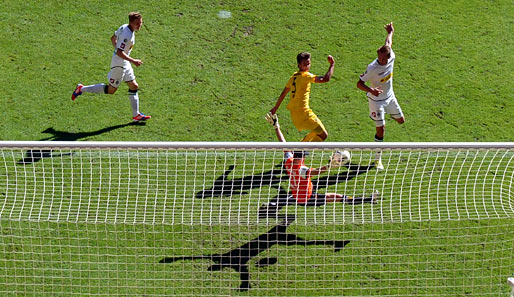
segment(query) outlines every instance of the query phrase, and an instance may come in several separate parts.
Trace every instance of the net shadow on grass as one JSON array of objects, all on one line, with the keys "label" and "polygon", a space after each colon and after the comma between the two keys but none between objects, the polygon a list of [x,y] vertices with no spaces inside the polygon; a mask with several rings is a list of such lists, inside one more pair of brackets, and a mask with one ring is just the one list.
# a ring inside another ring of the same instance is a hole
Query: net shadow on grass
[{"label": "net shadow on grass", "polygon": [[[131,123],[122,124],[108,127],[94,131],[88,132],[80,132],[76,133],[56,130],[52,127],[48,128],[40,133],[51,134],[52,136],[41,139],[38,141],[76,141],[83,138],[99,135],[110,131],[128,126],[140,126],[146,124],[139,122],[129,122]],[[18,165],[26,165],[35,163],[39,161],[44,158],[53,158],[66,156],[72,153],[54,153],[50,150],[44,150],[38,149],[36,150],[29,150],[25,152],[25,157],[17,162]]]}]

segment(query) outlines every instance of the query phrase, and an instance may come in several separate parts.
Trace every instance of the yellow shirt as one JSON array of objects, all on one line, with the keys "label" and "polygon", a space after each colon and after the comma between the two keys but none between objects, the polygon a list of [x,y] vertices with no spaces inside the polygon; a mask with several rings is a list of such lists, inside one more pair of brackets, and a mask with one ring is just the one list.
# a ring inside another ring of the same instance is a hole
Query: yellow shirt
[{"label": "yellow shirt", "polygon": [[310,93],[311,83],[315,82],[316,75],[313,74],[307,71],[296,71],[291,77],[286,85],[286,87],[290,89],[291,97],[287,107],[292,113],[310,111],[309,101],[310,97]]}]

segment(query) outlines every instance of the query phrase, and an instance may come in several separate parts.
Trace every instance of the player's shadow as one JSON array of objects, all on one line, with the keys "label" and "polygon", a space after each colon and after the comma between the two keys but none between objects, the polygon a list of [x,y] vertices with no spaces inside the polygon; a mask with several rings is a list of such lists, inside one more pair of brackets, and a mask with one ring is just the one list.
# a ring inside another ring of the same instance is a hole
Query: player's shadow
[{"label": "player's shadow", "polygon": [[224,173],[215,180],[212,187],[198,192],[195,195],[196,198],[200,198],[225,197],[230,197],[235,195],[246,194],[248,190],[265,186],[278,187],[278,184],[283,180],[283,171],[282,164],[277,165],[278,169],[274,169],[263,172],[256,175],[247,176],[240,178],[229,179],[228,177],[235,167],[235,165],[230,165]]},{"label": "player's shadow", "polygon": [[[186,256],[166,257],[160,260],[159,263],[171,263],[181,260],[187,260],[208,259],[215,263],[209,267],[207,271],[219,271],[225,268],[231,268],[240,274],[240,282],[239,291],[246,291],[251,288],[250,281],[250,276],[248,268],[249,261],[256,257],[261,253],[269,249],[275,245],[282,245],[289,246],[298,245],[302,246],[317,245],[324,245],[322,246],[332,245],[336,253],[349,243],[349,241],[325,240],[306,240],[293,234],[286,233],[287,228],[296,218],[290,215],[285,218],[276,226],[248,242],[223,254],[212,254],[193,256]],[[273,257],[259,259],[256,263],[257,268],[272,265],[278,262],[278,258]]]},{"label": "player's shadow", "polygon": [[[229,176],[236,166],[231,164],[224,173],[215,180],[212,187],[203,190],[196,193],[195,198],[230,197],[249,193],[246,191],[256,188],[267,186],[276,188],[280,191],[276,196],[271,199],[269,203],[265,204],[259,208],[259,218],[272,217],[279,218],[278,213],[283,206],[294,204],[295,200],[290,197],[289,193],[280,186],[280,182],[289,180],[283,166],[283,162],[275,166],[277,169],[270,170],[254,175],[230,179]],[[348,181],[362,174],[366,173],[374,167],[374,165],[346,164],[347,170],[331,175],[319,177],[312,180],[315,191],[329,186]]]},{"label": "player's shadow", "polygon": [[[104,128],[95,131],[87,132],[81,132],[75,133],[55,130],[53,127],[48,128],[40,133],[51,134],[51,136],[38,140],[41,141],[76,141],[83,138],[99,135],[110,131],[128,126],[135,125],[144,125],[144,123],[136,122],[129,122],[131,123],[122,124]],[[54,153],[50,150],[34,149],[36,150],[29,150],[25,153],[25,157],[16,163],[20,165],[25,165],[34,163],[39,161],[44,158],[53,158],[65,156],[70,155],[70,153]]]},{"label": "player's shadow", "polygon": [[[254,175],[247,176],[240,178],[229,179],[229,175],[234,169],[236,165],[230,165],[226,171],[214,181],[212,187],[200,191],[195,194],[195,198],[229,197],[242,194],[248,194],[248,190],[265,186],[275,187],[280,189],[279,184],[288,178],[282,163],[275,166],[277,169],[270,170]],[[367,172],[375,166],[373,165],[364,166],[359,164],[349,164],[344,166],[349,170],[332,175],[320,177],[312,180],[313,184],[316,189],[325,188],[332,185],[347,181]]]}]

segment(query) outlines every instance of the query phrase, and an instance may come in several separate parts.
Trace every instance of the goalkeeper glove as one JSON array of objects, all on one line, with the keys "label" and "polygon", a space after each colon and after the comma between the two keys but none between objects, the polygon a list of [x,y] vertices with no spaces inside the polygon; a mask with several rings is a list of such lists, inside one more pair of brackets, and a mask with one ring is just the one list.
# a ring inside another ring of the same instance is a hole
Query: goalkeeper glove
[{"label": "goalkeeper glove", "polygon": [[338,167],[347,163],[350,161],[350,153],[347,151],[335,151],[331,156],[329,166],[332,167]]},{"label": "goalkeeper glove", "polygon": [[278,116],[277,114],[273,114],[270,112],[268,112],[265,117],[265,118],[273,127],[278,128],[280,127],[278,120]]}]

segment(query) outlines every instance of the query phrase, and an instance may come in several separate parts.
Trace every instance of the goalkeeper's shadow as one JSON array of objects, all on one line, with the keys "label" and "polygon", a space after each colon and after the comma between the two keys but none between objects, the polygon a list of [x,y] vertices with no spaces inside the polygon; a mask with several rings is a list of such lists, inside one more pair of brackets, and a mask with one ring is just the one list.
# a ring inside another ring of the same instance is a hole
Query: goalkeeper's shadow
[{"label": "goalkeeper's shadow", "polygon": [[[225,253],[188,256],[163,257],[158,263],[173,263],[177,261],[192,260],[209,260],[215,262],[206,270],[211,271],[220,271],[224,268],[230,268],[239,273],[240,277],[240,281],[239,291],[246,291],[251,288],[250,279],[250,275],[248,267],[252,259],[257,257],[262,253],[268,250],[275,245],[294,246],[332,246],[334,252],[338,252],[344,248],[349,242],[348,240],[306,240],[294,234],[287,232],[287,227],[293,223],[296,219],[294,215],[287,215],[282,219],[280,223],[264,233],[240,246]],[[277,263],[279,259],[276,257],[264,257],[255,262],[256,267],[265,267]]]}]

